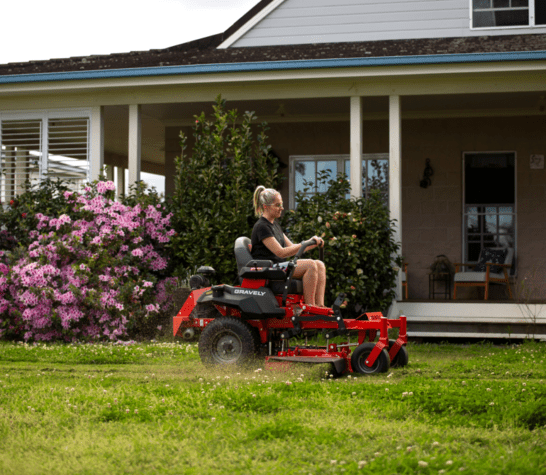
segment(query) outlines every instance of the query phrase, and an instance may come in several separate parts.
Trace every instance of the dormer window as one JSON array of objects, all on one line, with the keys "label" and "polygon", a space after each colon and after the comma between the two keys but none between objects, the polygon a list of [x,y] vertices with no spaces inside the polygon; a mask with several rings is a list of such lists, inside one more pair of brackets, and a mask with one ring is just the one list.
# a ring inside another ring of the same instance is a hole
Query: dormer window
[{"label": "dormer window", "polygon": [[522,26],[526,27],[531,26],[546,25],[546,0],[471,0],[472,8],[472,28],[478,28],[515,27]]}]

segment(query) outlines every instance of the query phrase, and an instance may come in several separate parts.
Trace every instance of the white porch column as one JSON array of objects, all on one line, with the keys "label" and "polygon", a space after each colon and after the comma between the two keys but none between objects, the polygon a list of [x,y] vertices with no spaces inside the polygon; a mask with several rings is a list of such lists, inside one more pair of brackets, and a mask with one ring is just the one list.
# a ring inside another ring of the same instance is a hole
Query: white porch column
[{"label": "white porch column", "polygon": [[363,129],[362,106],[362,96],[352,96],[350,99],[350,173],[351,195],[356,198],[362,197],[362,169]]},{"label": "white porch column", "polygon": [[116,196],[119,197],[123,194],[125,193],[125,169],[122,167],[116,167],[117,180],[116,181]]},{"label": "white porch column", "polygon": [[[394,240],[401,244],[402,238],[402,208],[401,198],[402,194],[401,185],[402,178],[401,171],[401,103],[400,96],[389,96],[389,197],[390,217],[396,221]],[[399,271],[396,283],[396,291],[397,299],[401,300],[402,296],[401,287],[401,271]]]},{"label": "white porch column", "polygon": [[92,181],[98,179],[104,164],[104,110],[103,106],[91,107],[90,142],[90,154],[89,161],[90,159],[89,180]]},{"label": "white porch column", "polygon": [[137,104],[131,104],[129,107],[129,141],[128,152],[129,186],[140,180],[141,166],[141,106]]}]

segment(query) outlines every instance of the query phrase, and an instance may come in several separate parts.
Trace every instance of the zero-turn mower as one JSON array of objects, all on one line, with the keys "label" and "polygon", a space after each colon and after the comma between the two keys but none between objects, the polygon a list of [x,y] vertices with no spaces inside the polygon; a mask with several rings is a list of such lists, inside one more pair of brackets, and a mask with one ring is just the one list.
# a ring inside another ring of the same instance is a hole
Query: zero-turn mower
[{"label": "zero-turn mower", "polygon": [[[346,295],[340,294],[330,309],[304,304],[302,280],[292,278],[298,260],[308,246],[315,244],[314,240],[305,241],[292,261],[288,263],[286,270],[274,267],[272,261],[253,259],[250,253],[250,240],[246,237],[239,237],[235,243],[235,252],[239,273],[239,285],[211,285],[209,280],[215,272],[212,267],[202,266],[190,279],[191,293],[173,320],[173,335],[181,335],[189,329],[201,329],[198,347],[201,360],[208,365],[243,365],[262,355],[266,357],[266,367],[281,369],[292,363],[330,363],[337,376],[347,371],[366,374],[387,372],[390,367],[400,367],[408,364],[406,317],[402,316],[398,319],[387,319],[379,312],[365,313],[356,318],[344,319],[340,311]],[[325,337],[326,345],[308,344],[310,338],[314,341],[320,331]],[[399,328],[398,339],[389,341],[388,332],[389,328]],[[343,343],[330,342],[336,337],[347,337]]]}]

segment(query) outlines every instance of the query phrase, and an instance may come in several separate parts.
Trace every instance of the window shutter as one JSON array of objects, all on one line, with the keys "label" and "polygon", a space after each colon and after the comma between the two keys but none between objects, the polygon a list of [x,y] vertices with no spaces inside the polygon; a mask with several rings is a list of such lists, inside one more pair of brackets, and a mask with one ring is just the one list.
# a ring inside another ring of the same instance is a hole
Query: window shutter
[{"label": "window shutter", "polygon": [[44,172],[49,178],[54,179],[58,178],[72,183],[74,189],[79,189],[88,181],[89,173],[89,118],[73,118],[53,119],[49,118],[48,123],[47,131],[48,137],[47,162],[47,168]]},{"label": "window shutter", "polygon": [[26,182],[40,179],[40,159],[42,155],[42,120],[5,120],[0,122],[0,165],[2,174],[0,179],[1,189],[0,195],[2,203],[8,202],[24,191]]}]

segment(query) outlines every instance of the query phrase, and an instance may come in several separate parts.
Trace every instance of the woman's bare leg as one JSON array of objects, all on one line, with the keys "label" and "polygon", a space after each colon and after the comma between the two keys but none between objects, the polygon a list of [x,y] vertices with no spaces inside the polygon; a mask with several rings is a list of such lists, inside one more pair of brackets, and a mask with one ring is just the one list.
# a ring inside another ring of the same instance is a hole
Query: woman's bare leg
[{"label": "woman's bare leg", "polygon": [[302,278],[303,284],[304,300],[306,304],[312,305],[316,305],[316,296],[318,280],[318,266],[314,260],[306,259],[299,259],[294,273],[294,278]]},{"label": "woman's bare leg", "polygon": [[317,265],[318,279],[315,298],[316,300],[316,305],[324,307],[325,305],[324,301],[326,282],[326,270],[325,266],[323,262],[319,260],[315,261]]}]

